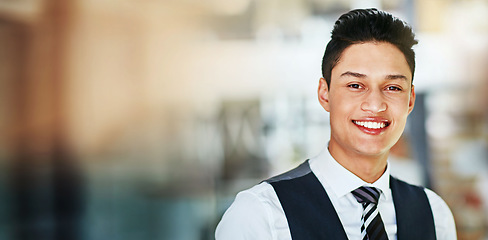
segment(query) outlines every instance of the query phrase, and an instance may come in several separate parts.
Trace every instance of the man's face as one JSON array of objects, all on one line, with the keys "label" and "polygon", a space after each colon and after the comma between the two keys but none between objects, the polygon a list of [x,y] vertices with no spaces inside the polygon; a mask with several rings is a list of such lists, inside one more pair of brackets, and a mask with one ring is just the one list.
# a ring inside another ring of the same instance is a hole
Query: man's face
[{"label": "man's face", "polygon": [[331,136],[329,147],[351,156],[365,156],[372,157],[385,156],[389,153],[389,149],[396,143],[403,132],[408,114],[412,111],[415,99],[415,92],[411,84],[412,76],[410,69],[402,52],[392,44],[381,42],[369,42],[358,44],[354,44],[345,49],[338,63],[332,70],[331,74],[330,89],[323,78],[320,82],[318,93],[320,102],[326,111],[330,112]]}]

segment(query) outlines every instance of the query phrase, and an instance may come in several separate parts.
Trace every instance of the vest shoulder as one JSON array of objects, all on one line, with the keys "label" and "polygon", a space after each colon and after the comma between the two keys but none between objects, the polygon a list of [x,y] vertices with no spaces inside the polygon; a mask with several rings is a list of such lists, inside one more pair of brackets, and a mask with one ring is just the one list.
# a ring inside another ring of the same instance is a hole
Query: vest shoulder
[{"label": "vest shoulder", "polygon": [[390,175],[390,184],[402,186],[400,187],[406,187],[420,190],[424,191],[425,189],[425,187],[409,183],[399,179],[395,177]]},{"label": "vest shoulder", "polygon": [[309,164],[309,160],[307,160],[301,164],[297,167],[291,170],[276,176],[270,178],[266,180],[263,181],[271,184],[272,183],[277,182],[285,180],[289,180],[297,178],[302,177],[312,172]]}]

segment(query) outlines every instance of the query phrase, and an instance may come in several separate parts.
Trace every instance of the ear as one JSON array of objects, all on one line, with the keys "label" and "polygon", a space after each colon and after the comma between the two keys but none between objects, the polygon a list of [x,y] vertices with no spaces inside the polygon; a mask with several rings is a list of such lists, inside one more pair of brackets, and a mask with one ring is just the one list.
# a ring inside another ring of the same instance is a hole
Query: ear
[{"label": "ear", "polygon": [[324,78],[320,78],[318,89],[318,99],[323,108],[328,112],[330,111],[329,100],[329,91],[326,80]]},{"label": "ear", "polygon": [[410,95],[409,104],[408,113],[410,114],[412,111],[414,107],[415,103],[415,99],[416,97],[414,85],[412,85],[412,87]]}]

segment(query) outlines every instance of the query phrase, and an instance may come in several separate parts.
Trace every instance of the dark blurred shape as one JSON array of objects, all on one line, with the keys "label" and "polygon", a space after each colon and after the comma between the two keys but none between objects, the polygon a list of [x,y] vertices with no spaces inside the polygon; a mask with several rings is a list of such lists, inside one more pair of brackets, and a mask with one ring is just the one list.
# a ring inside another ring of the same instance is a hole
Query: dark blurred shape
[{"label": "dark blurred shape", "polygon": [[76,155],[70,149],[70,135],[68,131],[68,121],[65,92],[66,82],[65,73],[67,66],[66,56],[67,32],[70,22],[69,16],[72,3],[68,1],[33,1],[30,6],[35,11],[23,11],[30,8],[11,2],[10,8],[4,4],[0,15],[2,42],[10,50],[0,58],[12,60],[7,76],[1,82],[11,89],[11,94],[2,97],[10,113],[5,116],[9,132],[7,134],[9,156],[7,160],[10,166],[10,192],[13,209],[11,209],[12,229],[11,234],[14,239],[24,240],[33,239],[81,239],[81,220],[83,209],[83,190],[82,172],[78,165]]},{"label": "dark blurred shape", "polygon": [[80,168],[77,164],[77,158],[71,151],[60,142],[58,144],[54,145],[52,159],[53,163],[52,182],[53,206],[54,218],[56,231],[54,239],[60,240],[63,239],[71,239],[75,240],[79,239],[83,239],[82,230],[82,217],[84,210],[84,191],[83,176]]},{"label": "dark blurred shape", "polygon": [[219,118],[222,129],[222,140],[224,156],[222,178],[227,181],[238,179],[258,179],[263,177],[267,174],[269,166],[265,156],[264,142],[262,136],[263,124],[261,119],[260,106],[259,101],[228,101],[223,103]]},{"label": "dark blurred shape", "polygon": [[423,178],[425,182],[424,187],[431,188],[431,174],[430,151],[425,122],[427,112],[426,107],[425,98],[425,94],[420,93],[416,95],[416,100],[414,109],[409,117],[410,134],[412,139],[411,143],[413,147],[416,151],[413,152],[415,159],[417,159],[423,167]]}]

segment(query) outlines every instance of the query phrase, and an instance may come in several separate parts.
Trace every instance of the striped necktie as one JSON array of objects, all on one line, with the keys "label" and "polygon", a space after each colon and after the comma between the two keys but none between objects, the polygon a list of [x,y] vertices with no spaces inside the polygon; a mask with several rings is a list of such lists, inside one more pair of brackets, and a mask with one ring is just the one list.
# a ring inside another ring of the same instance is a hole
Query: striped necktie
[{"label": "striped necktie", "polygon": [[382,220],[377,208],[378,200],[381,193],[379,189],[372,187],[363,187],[358,188],[352,192],[357,201],[362,204],[363,208],[363,212],[361,220],[362,224],[361,228],[362,240],[388,240],[383,221]]}]

